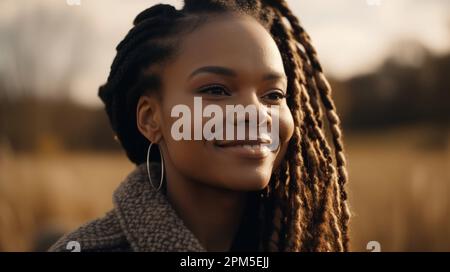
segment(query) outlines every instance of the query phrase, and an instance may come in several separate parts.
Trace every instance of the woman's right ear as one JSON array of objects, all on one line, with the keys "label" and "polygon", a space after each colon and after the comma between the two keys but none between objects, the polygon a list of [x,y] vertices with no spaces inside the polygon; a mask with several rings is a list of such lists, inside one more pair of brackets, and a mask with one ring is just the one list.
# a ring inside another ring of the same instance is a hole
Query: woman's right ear
[{"label": "woman's right ear", "polygon": [[136,112],[137,126],[142,135],[146,138],[153,143],[158,143],[161,139],[162,135],[161,128],[161,121],[162,119],[160,113],[159,103],[156,97],[146,95],[142,95],[138,100]]}]

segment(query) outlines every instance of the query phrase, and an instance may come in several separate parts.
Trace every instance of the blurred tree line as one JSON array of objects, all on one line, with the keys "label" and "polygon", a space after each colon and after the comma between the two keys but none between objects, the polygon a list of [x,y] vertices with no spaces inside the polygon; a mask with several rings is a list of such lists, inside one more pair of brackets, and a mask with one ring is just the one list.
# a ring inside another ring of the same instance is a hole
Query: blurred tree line
[{"label": "blurred tree line", "polygon": [[[369,74],[359,75],[344,81],[331,79],[338,110],[343,117],[343,124],[347,133],[362,130],[380,130],[393,127],[424,124],[448,131],[450,120],[450,54],[434,56],[420,44],[408,41],[399,45],[377,70]],[[23,91],[18,95],[7,95],[16,92],[7,88],[5,77],[0,77],[0,140],[16,151],[32,151],[60,149],[77,150],[114,150],[119,148],[119,144],[113,139],[113,134],[103,109],[83,106],[72,102],[67,95],[52,97],[36,95],[32,89]],[[60,93],[68,93],[64,88]]]},{"label": "blurred tree line", "polygon": [[379,129],[405,125],[422,124],[443,128],[448,128],[450,121],[450,54],[435,56],[419,43],[412,41],[402,41],[397,43],[391,54],[377,70],[369,74],[357,76],[345,81],[333,81],[334,91],[338,106],[344,116],[343,123],[347,130],[356,130]]},{"label": "blurred tree line", "polygon": [[7,101],[7,100],[0,98],[0,123],[1,139],[15,151],[52,151],[64,149],[73,150],[105,150],[117,148],[118,144],[114,140],[106,115],[102,109],[91,108],[76,104],[67,99],[45,99],[37,97],[22,97]]}]

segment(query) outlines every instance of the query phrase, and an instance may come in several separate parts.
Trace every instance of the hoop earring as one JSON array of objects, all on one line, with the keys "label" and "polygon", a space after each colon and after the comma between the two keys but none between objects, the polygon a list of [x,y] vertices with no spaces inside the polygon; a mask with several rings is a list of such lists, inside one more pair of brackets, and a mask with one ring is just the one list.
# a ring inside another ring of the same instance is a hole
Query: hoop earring
[{"label": "hoop earring", "polygon": [[150,151],[153,144],[154,143],[150,143],[150,144],[147,151],[147,158],[146,160],[147,172],[151,186],[158,192],[161,188],[163,183],[164,173],[164,162],[163,157],[161,151],[159,151],[160,155],[161,163],[161,172],[159,186],[156,188],[152,181],[150,173],[149,161],[150,155]]}]

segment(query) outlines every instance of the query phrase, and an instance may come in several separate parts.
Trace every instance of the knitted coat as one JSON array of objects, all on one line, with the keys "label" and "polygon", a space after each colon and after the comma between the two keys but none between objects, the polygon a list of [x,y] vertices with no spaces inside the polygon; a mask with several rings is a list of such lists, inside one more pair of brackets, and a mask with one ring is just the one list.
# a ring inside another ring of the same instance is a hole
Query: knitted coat
[{"label": "knitted coat", "polygon": [[82,226],[73,232],[61,237],[48,251],[68,251],[68,243],[72,241],[78,242],[80,246],[80,251],[160,251],[164,252],[173,251],[206,251],[193,234],[185,225],[170,204],[164,194],[153,189],[149,182],[145,165],[140,165],[125,179],[114,193],[113,198],[114,208],[103,217],[90,222]]}]

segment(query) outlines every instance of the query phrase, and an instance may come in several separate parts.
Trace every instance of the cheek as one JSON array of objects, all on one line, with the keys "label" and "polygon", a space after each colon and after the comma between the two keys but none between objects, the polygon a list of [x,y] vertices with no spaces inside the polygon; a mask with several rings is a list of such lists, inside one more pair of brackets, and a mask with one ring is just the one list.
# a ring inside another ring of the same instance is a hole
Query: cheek
[{"label": "cheek", "polygon": [[280,145],[280,149],[275,160],[274,167],[274,169],[276,169],[284,158],[289,144],[289,142],[292,137],[294,132],[295,126],[292,114],[290,110],[287,106],[280,108],[279,127]]},{"label": "cheek", "polygon": [[293,117],[291,112],[289,108],[286,106],[281,109],[280,116],[280,142],[285,143],[289,142],[294,132],[294,128],[295,128]]},{"label": "cheek", "polygon": [[[210,151],[205,145],[205,141],[193,140],[188,140],[182,139],[176,141],[172,134],[172,127],[181,117],[171,117],[172,108],[176,105],[186,105],[193,111],[192,97],[186,97],[188,98],[181,97],[177,97],[177,103],[167,104],[163,104],[161,130],[165,144],[167,154],[165,159],[170,161],[175,170],[179,172],[182,176],[189,177],[190,179],[201,180],[205,179],[209,174],[211,167],[204,167],[211,165],[211,160]],[[194,129],[193,124],[194,116],[191,114],[191,132],[193,133]]]},{"label": "cheek", "polygon": [[173,165],[176,170],[182,175],[191,179],[200,180],[204,179],[205,174],[207,177],[208,170],[210,169],[209,165],[210,161],[207,160],[208,156],[208,151],[205,147],[203,141],[188,141],[186,140],[176,141],[170,138],[170,139],[165,140],[166,142],[168,154]]}]

